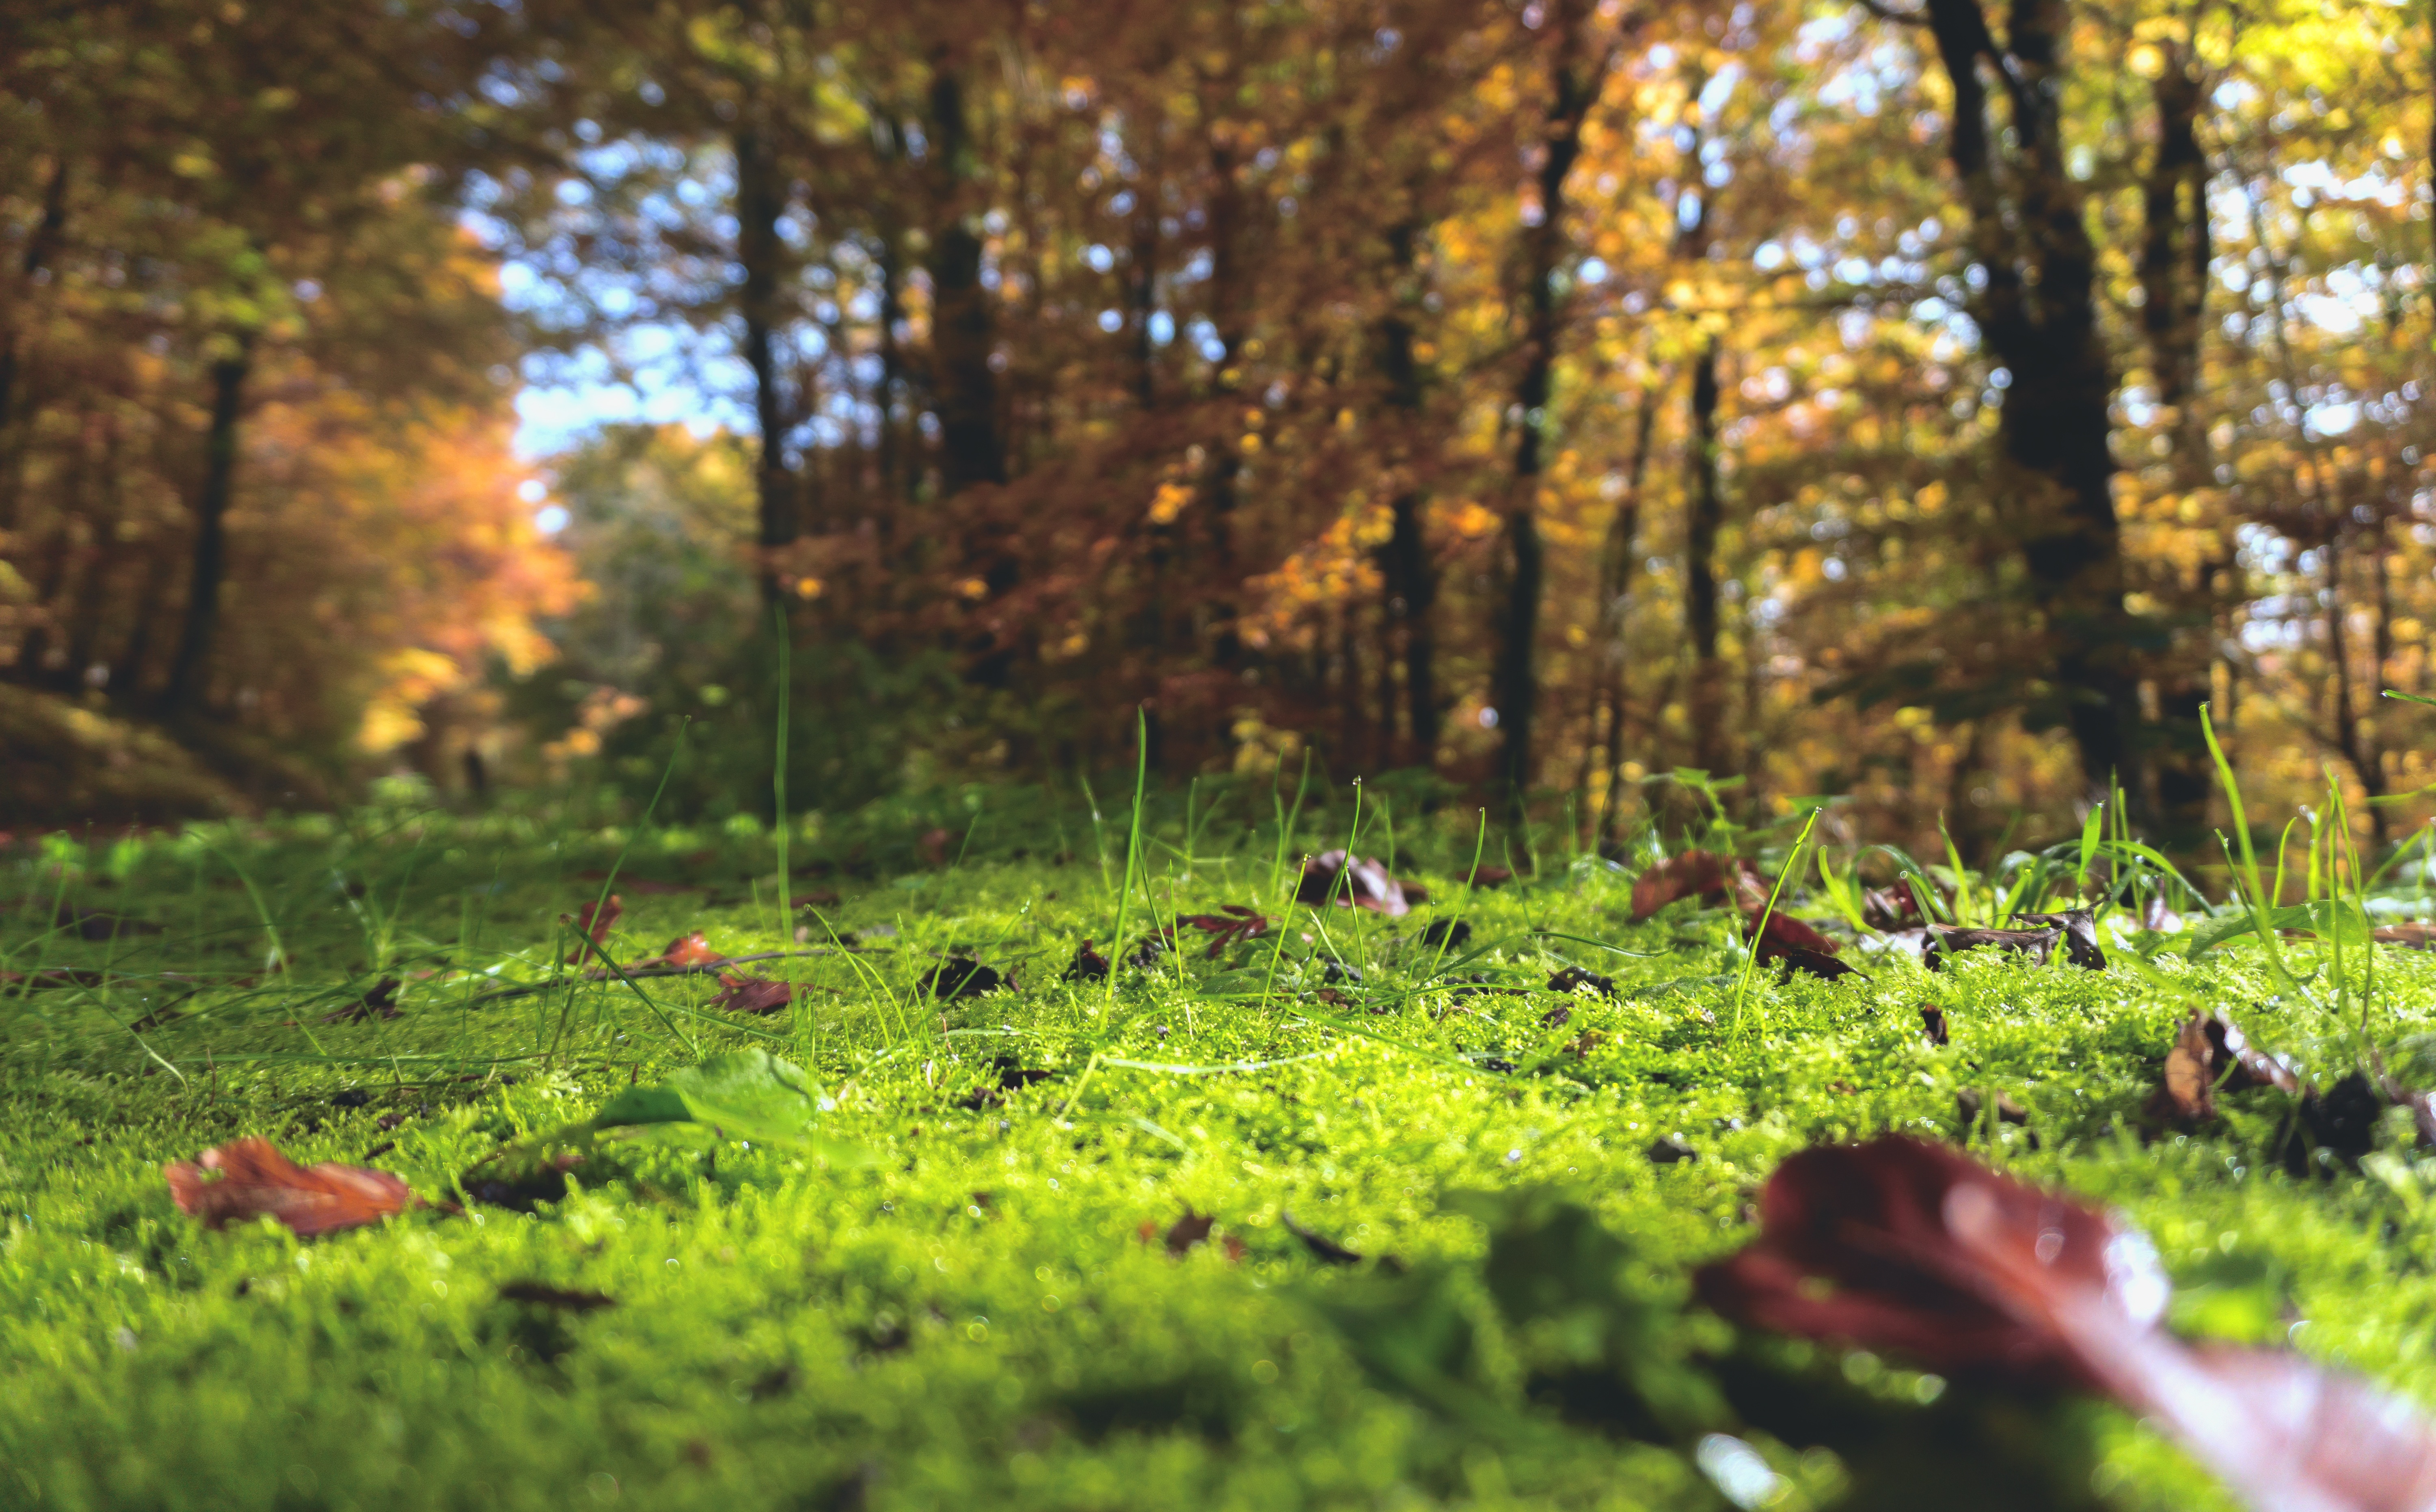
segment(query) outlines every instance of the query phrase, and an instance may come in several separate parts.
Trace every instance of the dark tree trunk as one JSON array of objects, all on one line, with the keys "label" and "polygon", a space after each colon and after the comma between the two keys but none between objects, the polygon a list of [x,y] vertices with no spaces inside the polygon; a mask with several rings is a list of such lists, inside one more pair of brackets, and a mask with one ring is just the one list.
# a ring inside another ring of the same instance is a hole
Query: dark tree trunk
[{"label": "dark tree trunk", "polygon": [[768,138],[756,130],[737,131],[733,141],[738,181],[738,256],[744,274],[739,304],[744,330],[744,356],[754,376],[754,403],[759,444],[757,469],[757,539],[762,554],[759,577],[763,604],[783,610],[790,599],[775,555],[799,536],[794,478],[786,459],[787,409],[774,347],[778,320],[778,287],[782,244],[778,226],[788,200]]},{"label": "dark tree trunk", "polygon": [[1653,380],[1645,387],[1640,398],[1625,490],[1602,547],[1599,614],[1607,634],[1603,653],[1607,659],[1602,744],[1609,774],[1593,838],[1601,843],[1613,839],[1622,815],[1621,795],[1627,722],[1630,665],[1627,636],[1630,605],[1630,585],[1639,552],[1639,528],[1644,482],[1663,384]]},{"label": "dark tree trunk", "polygon": [[164,710],[173,718],[189,715],[201,704],[208,672],[208,659],[217,626],[226,565],[225,519],[232,496],[238,448],[244,387],[250,373],[253,335],[250,331],[237,337],[235,354],[212,363],[213,394],[205,445],[203,473],[196,502],[196,530],[183,624],[163,697]]},{"label": "dark tree trunk", "polygon": [[1724,735],[1724,673],[1719,652],[1717,543],[1724,514],[1716,415],[1720,400],[1717,342],[1713,338],[1704,345],[1695,367],[1691,402],[1691,476],[1685,546],[1685,627],[1692,661],[1688,703],[1694,748],[1694,764],[1720,778],[1729,774],[1730,764]]},{"label": "dark tree trunk", "polygon": [[[1400,492],[1391,503],[1391,532],[1381,558],[1388,613],[1401,643],[1409,741],[1403,756],[1408,763],[1433,767],[1443,722],[1435,678],[1435,650],[1432,610],[1437,594],[1437,574],[1423,530],[1424,495],[1416,482]],[[1423,383],[1411,311],[1419,302],[1412,284],[1418,261],[1419,227],[1408,220],[1390,229],[1390,249],[1399,285],[1389,313],[1379,322],[1379,360],[1385,405],[1399,428],[1391,441],[1409,476],[1422,443]]]},{"label": "dark tree trunk", "polygon": [[[0,334],[0,535],[17,528],[22,479],[20,463],[25,444],[15,426],[16,382],[21,357],[25,321],[21,311],[13,313],[5,334]],[[20,304],[30,298],[36,278],[45,268],[64,232],[69,171],[64,156],[55,164],[45,190],[43,216],[29,234],[20,266]]]},{"label": "dark tree trunk", "polygon": [[1560,317],[1557,265],[1563,248],[1566,178],[1579,153],[1584,118],[1596,96],[1603,68],[1588,67],[1581,54],[1591,9],[1580,0],[1559,0],[1550,23],[1555,28],[1550,100],[1537,178],[1540,218],[1525,237],[1528,314],[1522,372],[1514,393],[1521,417],[1513,459],[1513,478],[1505,530],[1506,590],[1500,616],[1492,693],[1500,736],[1497,777],[1508,799],[1518,837],[1526,833],[1524,800],[1535,772],[1534,739],[1539,689],[1536,642],[1544,584],[1543,547],[1536,518]]},{"label": "dark tree trunk", "polygon": [[[1974,254],[1986,279],[1974,311],[1992,353],[2011,374],[1999,423],[2003,449],[2010,463],[2045,485],[2021,543],[2031,591],[2050,648],[2049,669],[2088,788],[2098,792],[2114,777],[2145,810],[2138,681],[2130,660],[2136,629],[2126,613],[2122,537],[2113,499],[2109,409],[2116,380],[2096,318],[2097,256],[2086,225],[2082,197],[2063,160],[2060,113],[2063,81],[2062,48],[2069,20],[2063,0],[2014,0],[2007,43],[1995,41],[1978,0],[1926,0],[1925,12],[1955,97],[1948,147],[1970,217]],[[2000,148],[1990,128],[1982,62],[2003,85],[2011,128]]]},{"label": "dark tree trunk", "polygon": [[[2169,426],[2177,488],[2203,487],[2212,470],[2202,409],[2195,401],[2212,245],[2206,190],[2209,168],[2195,130],[2204,87],[2194,61],[2169,43],[2152,91],[2159,127],[2159,144],[2143,189],[2144,235],[2138,270],[2144,297],[2142,320],[2157,402],[2173,415]],[[2215,665],[2216,573],[2204,565],[2157,672],[2158,727],[2150,734],[2149,751],[2161,843],[2179,854],[2205,850],[2214,773],[2201,724]]]},{"label": "dark tree trunk", "polygon": [[941,218],[932,237],[929,267],[932,294],[932,384],[941,434],[941,491],[949,496],[974,484],[999,484],[1006,480],[1006,461],[1000,423],[996,375],[990,366],[994,328],[988,292],[981,283],[983,244],[960,202],[970,151],[961,81],[942,59],[934,72],[931,95],[931,151],[940,186]]}]

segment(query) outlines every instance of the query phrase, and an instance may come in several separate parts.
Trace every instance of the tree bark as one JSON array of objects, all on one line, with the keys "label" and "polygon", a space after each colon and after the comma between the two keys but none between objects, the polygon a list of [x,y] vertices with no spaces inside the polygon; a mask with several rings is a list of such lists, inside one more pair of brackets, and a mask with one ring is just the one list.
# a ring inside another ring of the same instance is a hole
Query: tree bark
[{"label": "tree bark", "polygon": [[1437,591],[1437,575],[1423,530],[1424,494],[1411,474],[1419,445],[1424,393],[1411,309],[1417,303],[1410,286],[1418,262],[1418,226],[1407,219],[1389,230],[1390,252],[1400,284],[1394,303],[1379,325],[1379,358],[1384,405],[1400,428],[1393,438],[1399,462],[1406,469],[1408,483],[1391,502],[1391,531],[1381,560],[1388,614],[1400,640],[1403,665],[1408,742],[1403,758],[1409,764],[1433,766],[1443,722],[1435,680],[1435,650],[1432,613]]},{"label": "tree bark", "polygon": [[[16,381],[20,363],[25,322],[21,312],[12,312],[5,335],[0,335],[0,439],[7,442],[0,449],[0,536],[17,529],[22,483],[20,461],[25,444],[15,426]],[[56,162],[44,193],[43,215],[28,236],[20,265],[20,304],[29,299],[37,278],[46,267],[63,234],[70,172],[64,156]]]},{"label": "tree bark", "polygon": [[1514,395],[1520,414],[1505,533],[1506,590],[1501,611],[1492,694],[1500,736],[1497,776],[1508,799],[1517,834],[1526,834],[1524,802],[1535,770],[1533,744],[1538,700],[1537,635],[1544,584],[1544,551],[1536,517],[1560,316],[1557,264],[1563,246],[1566,179],[1580,150],[1582,125],[1597,92],[1603,68],[1590,67],[1581,55],[1591,9],[1580,0],[1561,0],[1555,6],[1551,93],[1537,179],[1540,217],[1525,237],[1528,307],[1522,366]]},{"label": "tree bark", "polygon": [[226,572],[226,516],[232,496],[238,448],[244,388],[250,374],[254,336],[249,331],[236,336],[234,353],[212,363],[213,396],[205,443],[204,468],[196,504],[196,534],[182,633],[163,697],[164,712],[174,718],[192,714],[201,704],[208,669],[208,658],[218,623],[221,590]]},{"label": "tree bark", "polygon": [[1695,765],[1721,779],[1731,773],[1724,729],[1725,676],[1719,651],[1717,544],[1724,514],[1716,415],[1720,400],[1718,342],[1714,337],[1705,343],[1694,370],[1691,404],[1692,476],[1686,532],[1685,624],[1692,662],[1687,702],[1692,730]]},{"label": "tree bark", "polygon": [[[2178,489],[2203,488],[2213,474],[2203,412],[2196,402],[2212,246],[2206,194],[2209,165],[2195,131],[2204,86],[2195,60],[2169,43],[2163,47],[2165,65],[2151,86],[2160,141],[2143,187],[2144,235],[2138,270],[2144,297],[2142,321],[2156,401],[2172,414],[2168,431]],[[2216,630],[2215,572],[2203,565],[2193,600],[2181,616],[2157,674],[2159,721],[2149,747],[2161,843],[2179,854],[2204,849],[2215,776],[2200,720],[2212,689]]]},{"label": "tree bark", "polygon": [[995,329],[988,295],[981,281],[983,245],[960,203],[970,149],[961,82],[943,58],[935,66],[931,92],[931,141],[941,208],[940,222],[932,235],[929,265],[932,300],[931,329],[933,398],[941,429],[941,493],[950,496],[975,484],[1000,484],[1006,480],[1006,460],[1000,426],[996,375],[989,365]]},{"label": "tree bark", "polygon": [[787,410],[774,347],[779,314],[777,291],[782,243],[778,225],[788,200],[768,138],[757,129],[735,132],[733,143],[737,172],[738,255],[744,276],[739,303],[744,332],[744,356],[754,376],[754,401],[758,439],[757,470],[757,538],[762,556],[758,577],[764,607],[786,608],[790,596],[774,555],[799,536],[794,477],[786,461]]},{"label": "tree bark", "polygon": [[1602,844],[1613,839],[1622,810],[1620,791],[1623,781],[1630,669],[1627,641],[1630,603],[1630,584],[1639,551],[1639,529],[1644,482],[1663,384],[1652,378],[1641,394],[1626,489],[1603,546],[1599,612],[1608,631],[1605,652],[1609,665],[1606,684],[1603,745],[1608,768],[1608,778],[1593,840]]},{"label": "tree bark", "polygon": [[[2129,647],[2136,630],[2124,607],[2125,578],[2120,529],[2113,499],[2110,407],[2116,380],[2097,322],[2097,263],[2080,193],[2063,161],[2060,114],[2067,13],[2063,0],[2014,0],[2008,41],[2000,45],[1990,30],[1979,0],[1926,0],[1926,16],[1955,97],[1948,148],[1969,215],[1975,254],[1987,281],[1974,311],[1990,349],[2010,374],[1999,423],[2003,451],[2016,469],[2046,485],[2020,546],[2049,645],[2049,674],[2074,739],[2085,784],[2096,792],[2116,778],[2144,810],[2140,703]],[[2008,101],[2010,130],[2000,166],[1979,68],[1986,62]]]}]

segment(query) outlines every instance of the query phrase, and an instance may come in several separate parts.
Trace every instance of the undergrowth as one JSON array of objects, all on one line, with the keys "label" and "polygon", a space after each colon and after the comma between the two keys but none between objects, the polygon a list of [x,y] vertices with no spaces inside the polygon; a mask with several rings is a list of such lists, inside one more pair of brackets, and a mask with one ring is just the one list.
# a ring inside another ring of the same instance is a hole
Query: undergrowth
[{"label": "undergrowth", "polygon": [[[1866,1457],[1755,1434],[1672,1441],[1566,1385],[1551,1361],[1606,1359],[1658,1402],[1666,1362],[1758,1358],[1779,1377],[1918,1410],[1911,1450],[1936,1504],[2191,1508],[2231,1504],[2151,1432],[2111,1409],[2067,1402],[1965,1420],[1963,1389],[1872,1359],[1749,1341],[1684,1304],[1685,1272],[1748,1235],[1755,1187],[1791,1151],[1890,1130],[1967,1142],[2014,1172],[2115,1205],[2153,1239],[2180,1287],[2178,1320],[2203,1334],[2286,1340],[2432,1401],[2436,1170],[2392,1119],[2363,1161],[2279,1159],[2289,1109],[2267,1091],[2228,1096],[2226,1121],[2200,1135],[2160,1130],[2145,1111],[2178,1025],[2198,1002],[2236,1014],[2252,1038],[2332,1079],[2366,1052],[2408,1069],[2436,1012],[2428,956],[2254,932],[2193,958],[2149,900],[2194,912],[2192,892],[2108,825],[1989,868],[1796,849],[1797,826],[1708,838],[1763,852],[1805,917],[1859,913],[1865,875],[1976,924],[2041,903],[2104,894],[2120,916],[2104,973],[1975,950],[1933,977],[1902,952],[1846,947],[1863,972],[1831,982],[1749,971],[1735,913],[1685,901],[1629,924],[1630,887],[1654,836],[1606,859],[1548,844],[1503,887],[1476,881],[1517,859],[1444,808],[1239,790],[1081,802],[974,791],[941,812],[879,809],[792,840],[797,874],[782,878],[768,832],[454,817],[411,805],[103,843],[59,837],[6,854],[0,1026],[0,1504],[52,1507],[759,1507],[1829,1506],[1872,1477]],[[471,1192],[486,1160],[678,1067],[748,1048],[803,1066],[822,1091],[822,1145],[603,1149],[552,1185]],[[159,1167],[240,1135],[400,1173],[432,1207],[307,1242],[265,1223],[209,1233],[173,1208]],[[714,978],[586,972],[568,916],[612,891],[624,900],[608,956],[635,962],[691,930],[792,984],[792,1005],[764,1018],[714,1010]],[[1404,917],[1291,902],[1304,855],[1348,844],[1428,890]],[[1582,1253],[1619,1300],[1528,1318],[1501,1304],[1491,1240],[1558,1273]],[[943,999],[926,987],[957,957],[1013,978],[1012,989]],[[2380,905],[2326,837],[2322,905]],[[1280,925],[1226,941],[1187,922],[1232,903]],[[1567,1331],[1637,1309],[1665,1324],[1589,1347]],[[387,977],[398,1017],[349,1014]],[[1086,939],[1115,971],[1067,980]]]}]

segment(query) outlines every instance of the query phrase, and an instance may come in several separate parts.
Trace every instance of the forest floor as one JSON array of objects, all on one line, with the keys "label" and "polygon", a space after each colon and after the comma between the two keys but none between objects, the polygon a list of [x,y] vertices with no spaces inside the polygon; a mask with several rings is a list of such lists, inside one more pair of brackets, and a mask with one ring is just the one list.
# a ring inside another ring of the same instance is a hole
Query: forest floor
[{"label": "forest floor", "polygon": [[[1733,912],[1688,898],[1632,924],[1632,875],[1592,857],[1555,857],[1497,889],[1470,887],[1471,837],[1408,843],[1395,868],[1430,895],[1404,916],[1292,904],[1296,859],[1325,839],[1171,825],[1124,885],[1123,834],[1062,862],[932,841],[927,863],[796,878],[782,912],[769,836],[749,827],[580,831],[403,810],[0,852],[0,1504],[68,1508],[649,1508],[1939,1505],[2197,1508],[2236,1504],[2149,1423],[2113,1405],[1918,1374],[1896,1362],[1743,1334],[1690,1301],[1690,1271],[1749,1240],[1760,1184],[1794,1151],[1900,1130],[2117,1210],[2156,1244],[2184,1332],[2281,1342],[2435,1402],[2436,1173],[2391,1108],[2352,1152],[2278,1159],[2292,1104],[2271,1088],[2230,1095],[2203,1127],[2160,1128],[2156,1089],[2193,999],[2222,1008],[2306,1075],[2349,1066],[2359,1002],[2277,984],[2256,943],[2094,970],[1975,949],[1929,976],[1915,958],[1852,938],[1838,980],[1745,969]],[[258,1217],[210,1229],[175,1205],[163,1167],[247,1136],[404,1178],[405,1211],[308,1239]],[[2436,1014],[2436,959],[2379,946],[2367,1034],[2400,1068]],[[614,890],[624,911],[602,938],[618,970],[568,963],[584,906]],[[1117,962],[1113,980],[1069,977],[1086,939]],[[1754,1401],[1835,1403],[1818,1432]],[[726,1084],[687,1083],[685,1068],[720,1055]],[[1161,929],[1181,947],[1122,957]]]}]

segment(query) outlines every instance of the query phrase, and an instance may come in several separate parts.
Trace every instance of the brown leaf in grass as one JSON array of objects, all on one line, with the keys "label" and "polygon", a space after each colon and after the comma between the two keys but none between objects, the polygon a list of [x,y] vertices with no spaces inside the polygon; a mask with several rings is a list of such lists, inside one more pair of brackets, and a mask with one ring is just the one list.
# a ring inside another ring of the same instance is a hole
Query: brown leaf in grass
[{"label": "brown leaf in grass", "polygon": [[2163,1424],[2243,1499],[2264,1512],[2404,1512],[2436,1503],[2436,1437],[2413,1409],[2357,1379],[2325,1371],[2294,1353],[2185,1345],[2158,1329],[2169,1289],[2142,1236],[2069,1197],[2022,1184],[1953,1151],[1898,1136],[1862,1145],[1812,1149],[1785,1160],[1761,1195],[1761,1235],[1740,1253],[1697,1274],[1699,1295],[1718,1312],[1743,1324],[1895,1354],[1947,1376],[2093,1390]]},{"label": "brown leaf in grass", "polygon": [[946,864],[948,858],[948,847],[954,839],[950,831],[941,827],[926,832],[917,843],[917,847],[923,859],[933,867]]},{"label": "brown leaf in grass", "polygon": [[724,953],[714,949],[701,931],[694,931],[672,940],[658,955],[635,963],[634,966],[663,965],[684,968],[705,966],[725,959]]},{"label": "brown leaf in grass", "polygon": [[1761,964],[1783,963],[1787,975],[1796,970],[1829,980],[1856,972],[1856,968],[1836,957],[1840,946],[1804,922],[1781,913],[1768,913],[1752,946]]},{"label": "brown leaf in grass", "polygon": [[2373,938],[2377,942],[2421,950],[2436,949],[2436,924],[2415,921],[2376,927],[2373,931]]},{"label": "brown leaf in grass", "polygon": [[1375,859],[1350,858],[1346,850],[1338,849],[1305,860],[1296,895],[1296,901],[1314,906],[1330,905],[1366,909],[1388,916],[1401,916],[1408,912],[1412,901],[1426,895],[1422,890],[1399,881]]},{"label": "brown leaf in grass", "polygon": [[1062,980],[1070,982],[1098,982],[1106,980],[1110,967],[1108,961],[1095,950],[1092,942],[1087,939],[1078,947],[1073,960],[1063,975]]},{"label": "brown leaf in grass", "polygon": [[179,1208],[213,1228],[268,1214],[302,1237],[370,1224],[421,1203],[401,1178],[385,1172],[330,1162],[305,1168],[297,1166],[267,1139],[250,1136],[206,1151],[194,1161],[170,1161],[162,1170]]},{"label": "brown leaf in grass", "polygon": [[1746,912],[1754,912],[1766,906],[1769,889],[1747,860],[1722,858],[1704,850],[1694,850],[1659,861],[1636,878],[1631,896],[1631,918],[1635,923],[1648,918],[1666,906],[1684,897],[1697,897],[1710,906],[1724,902],[1730,889]]},{"label": "brown leaf in grass", "polygon": [[1281,1225],[1316,1259],[1328,1264],[1350,1265],[1359,1263],[1366,1257],[1325,1236],[1305,1227],[1297,1222],[1290,1211],[1280,1209]]},{"label": "brown leaf in grass", "polygon": [[1510,869],[1503,866],[1483,864],[1469,875],[1473,886],[1492,888],[1504,885],[1511,881],[1514,874]]},{"label": "brown leaf in grass", "polygon": [[711,1007],[740,1013],[768,1015],[787,1006],[792,1000],[792,982],[768,979],[722,973],[719,978],[722,991],[711,1000]]},{"label": "brown leaf in grass", "polygon": [[605,944],[609,932],[622,912],[622,898],[614,893],[602,903],[588,902],[582,905],[575,916],[561,915],[562,922],[571,922],[589,943],[580,947],[566,958],[566,964],[575,965],[593,955],[600,954],[600,947]]},{"label": "brown leaf in grass", "polygon": [[322,1017],[322,1023],[361,1022],[374,1016],[387,1020],[401,1017],[401,1010],[394,1004],[394,995],[401,984],[399,978],[384,977],[357,1001]]},{"label": "brown leaf in grass", "polygon": [[1613,978],[1592,972],[1578,966],[1566,966],[1551,976],[1547,983],[1547,991],[1577,995],[1580,989],[1587,987],[1599,996],[1612,999],[1617,995]]},{"label": "brown leaf in grass", "polygon": [[517,1280],[502,1283],[495,1294],[502,1300],[583,1313],[615,1306],[615,1299],[599,1292],[564,1289],[535,1280]]},{"label": "brown leaf in grass", "polygon": [[1907,886],[1896,885],[1886,888],[1865,890],[1862,901],[1862,918],[1864,925],[1874,930],[1891,931],[1919,924],[1922,920],[1918,898]]},{"label": "brown leaf in grass", "polygon": [[2079,968],[2103,971],[2106,966],[2106,960],[2097,941],[2094,913],[2088,909],[2073,909],[2050,913],[2015,913],[2012,918],[2036,928],[2048,928],[2062,930],[2062,941],[2068,963]]},{"label": "brown leaf in grass", "polygon": [[917,981],[917,988],[926,996],[953,999],[976,998],[1000,989],[1015,990],[1016,984],[1012,973],[1002,974],[995,968],[965,956],[951,955]]},{"label": "brown leaf in grass", "polygon": [[1932,1046],[1942,1047],[1949,1043],[1949,1029],[1945,1014],[1941,1007],[1937,1005],[1924,1005],[1920,1010],[1925,1035]]},{"label": "brown leaf in grass", "polygon": [[2294,1096],[2302,1095],[2306,1089],[2298,1074],[2285,1062],[2254,1048],[2240,1029],[2221,1015],[2203,1016],[2194,1012],[2178,1029],[2175,1042],[2166,1054],[2163,1083],[2150,1100],[2150,1111],[2163,1119],[2184,1125],[2203,1121],[2216,1116],[2215,1092],[2271,1086]]},{"label": "brown leaf in grass", "polygon": [[1238,905],[1225,905],[1221,913],[1180,916],[1176,922],[1212,935],[1206,956],[1214,960],[1229,946],[1260,937],[1269,930],[1271,921],[1248,907]]},{"label": "brown leaf in grass", "polygon": [[2058,928],[2018,930],[1968,928],[1932,924],[1928,926],[1928,941],[1923,954],[1923,965],[1931,971],[1942,970],[1945,958],[1970,949],[1992,948],[2028,955],[2039,965],[2045,965],[2063,931]]},{"label": "brown leaf in grass", "polygon": [[1188,1207],[1183,1215],[1166,1230],[1163,1239],[1164,1247],[1171,1256],[1180,1257],[1207,1240],[1214,1224],[1214,1217],[1197,1214]]}]

